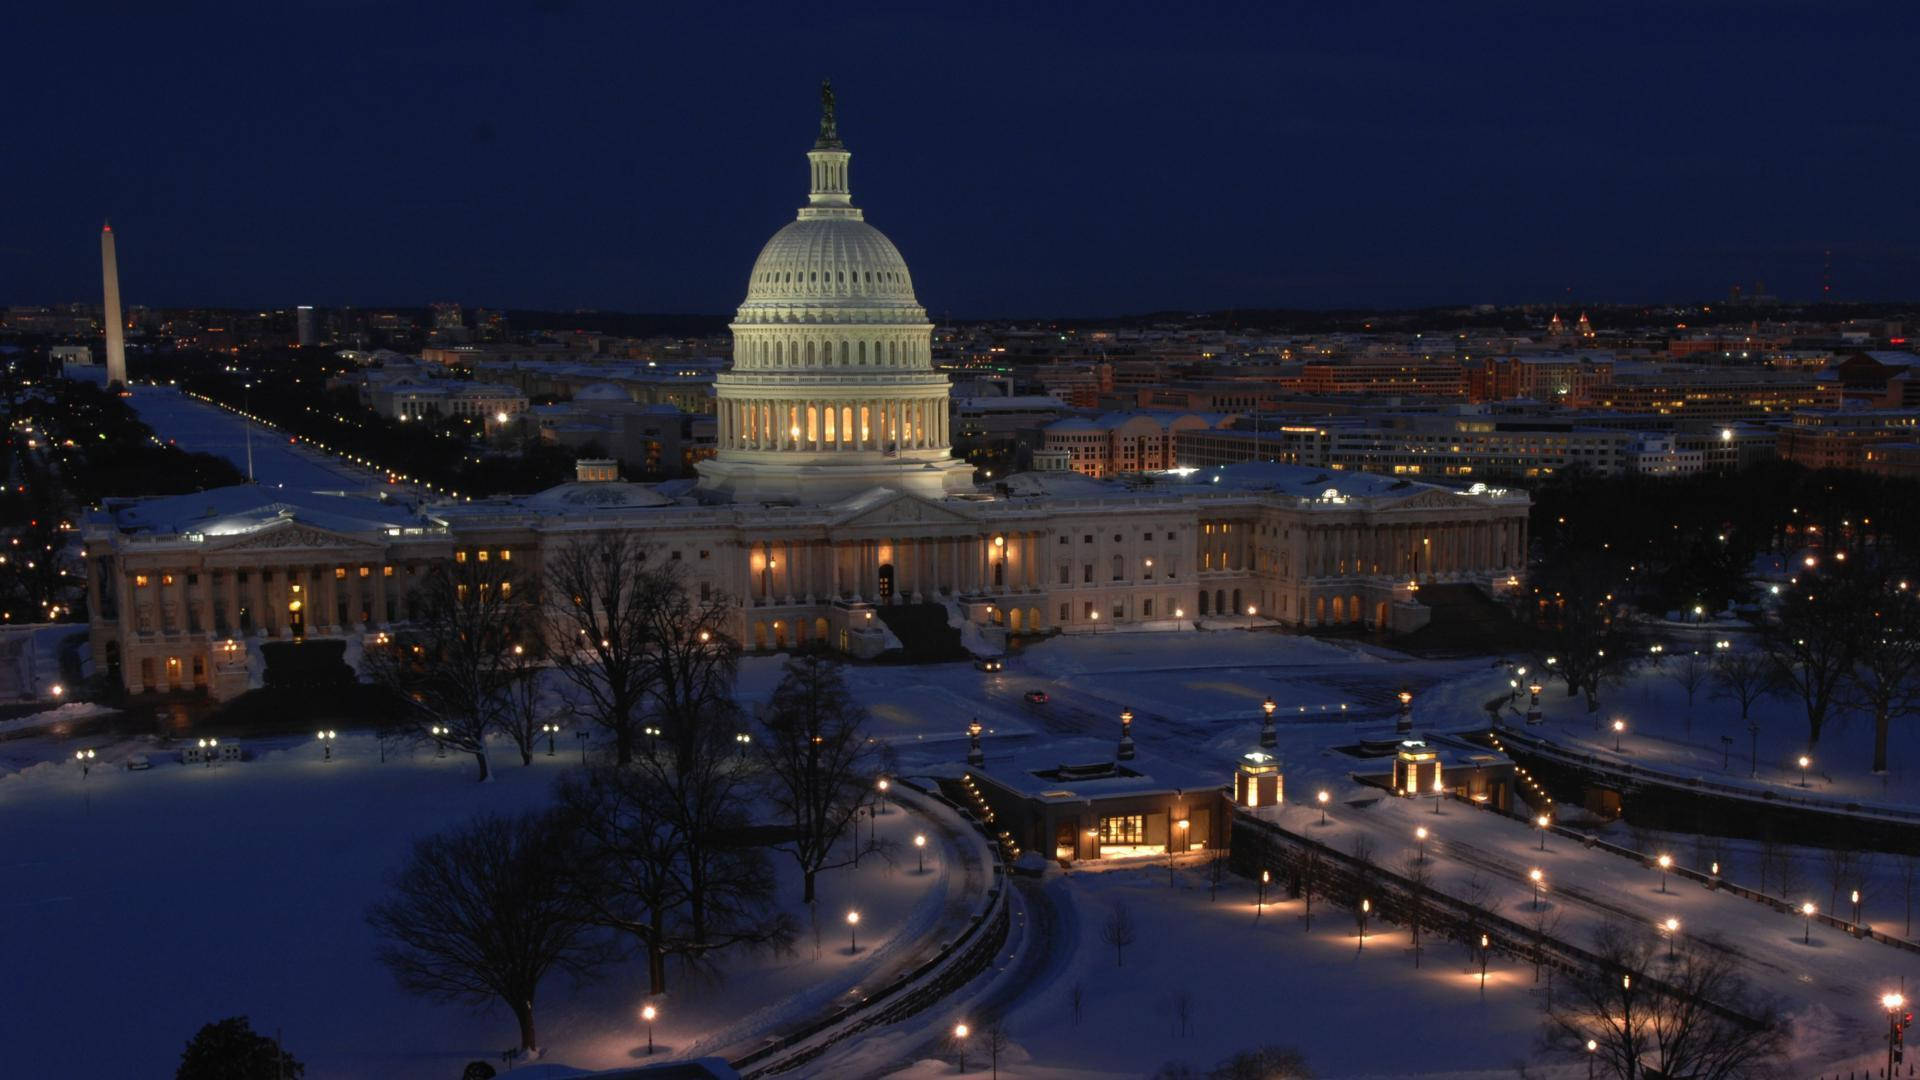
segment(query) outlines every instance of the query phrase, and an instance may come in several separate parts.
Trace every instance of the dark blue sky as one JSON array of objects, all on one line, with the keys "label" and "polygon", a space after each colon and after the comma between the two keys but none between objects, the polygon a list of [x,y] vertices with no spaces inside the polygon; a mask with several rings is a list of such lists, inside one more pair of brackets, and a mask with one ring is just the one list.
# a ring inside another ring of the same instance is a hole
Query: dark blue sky
[{"label": "dark blue sky", "polygon": [[114,219],[130,304],[414,304],[442,298],[489,306],[726,313],[739,301],[758,246],[802,203],[820,77],[835,79],[857,205],[901,247],[935,316],[1122,313],[1156,309],[1719,298],[1731,283],[1761,279],[1784,297],[1813,297],[1828,248],[1838,299],[1920,296],[1920,141],[1916,3],[1705,3],[1647,5],[1531,3],[1236,4],[1171,17],[1182,5],[1018,4],[897,10],[898,5],[658,3],[131,5],[120,14],[10,14],[3,87],[9,164],[0,173],[0,303],[96,298],[98,220]]}]

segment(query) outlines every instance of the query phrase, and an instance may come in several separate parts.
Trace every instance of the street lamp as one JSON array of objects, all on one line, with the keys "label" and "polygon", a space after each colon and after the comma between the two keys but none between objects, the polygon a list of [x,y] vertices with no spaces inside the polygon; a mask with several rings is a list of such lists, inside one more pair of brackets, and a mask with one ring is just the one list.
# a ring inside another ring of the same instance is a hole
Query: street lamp
[{"label": "street lamp", "polygon": [[555,723],[542,723],[540,730],[548,736],[549,744],[548,756],[554,756],[556,752],[556,738],[561,726]]},{"label": "street lamp", "polygon": [[1667,893],[1667,875],[1672,865],[1672,857],[1668,854],[1663,853],[1657,857],[1656,862],[1661,871],[1661,885],[1660,892]]},{"label": "street lamp", "polygon": [[955,1025],[953,1029],[953,1037],[956,1049],[957,1059],[957,1071],[964,1073],[965,1069],[964,1065],[966,1041],[969,1034],[969,1026],[963,1022]]},{"label": "street lamp", "polygon": [[856,910],[847,911],[846,920],[850,929],[850,955],[857,953],[857,929],[860,919],[860,913]]},{"label": "street lamp", "polygon": [[203,738],[198,740],[198,745],[202,752],[204,765],[210,769],[218,744],[218,738]]},{"label": "street lamp", "polygon": [[1413,699],[1413,695],[1409,689],[1403,688],[1397,695],[1400,705],[1400,710],[1397,728],[1400,733],[1410,732],[1412,728],[1411,715],[1411,703]]},{"label": "street lamp", "polygon": [[1546,814],[1541,814],[1536,817],[1535,822],[1540,830],[1540,851],[1545,852],[1545,841],[1551,822],[1550,816]]},{"label": "street lamp", "polygon": [[1541,721],[1540,700],[1540,694],[1545,687],[1537,680],[1528,684],[1528,689],[1530,693],[1530,702],[1527,720],[1529,724],[1537,724]]},{"label": "street lamp", "polygon": [[1616,752],[1621,751],[1621,736],[1625,727],[1625,722],[1621,719],[1615,719],[1612,724],[1612,728],[1616,736]]},{"label": "street lamp", "polygon": [[96,752],[92,749],[82,749],[75,752],[75,759],[81,764],[83,772],[83,780],[90,775],[91,762],[96,758]]},{"label": "street lamp", "polygon": [[1851,891],[1851,901],[1853,908],[1853,920],[1856,930],[1861,926],[1861,896],[1860,891],[1856,888]]},{"label": "street lamp", "polygon": [[1359,931],[1359,939],[1357,951],[1364,948],[1366,926],[1371,912],[1371,899],[1363,899],[1361,905]]},{"label": "street lamp", "polygon": [[648,1042],[647,1053],[651,1056],[654,1052],[653,1029],[658,1015],[658,1011],[655,1005],[650,1003],[643,1006],[640,1012],[641,1017],[648,1027]]},{"label": "street lamp", "polygon": [[1810,756],[1802,754],[1797,759],[1797,763],[1802,773],[1802,777],[1801,786],[1804,788],[1808,786],[1807,771],[1811,763]]},{"label": "street lamp", "polygon": [[1257,903],[1257,915],[1263,913],[1265,893],[1270,882],[1270,871],[1264,868],[1261,872],[1260,886]]},{"label": "street lamp", "polygon": [[740,757],[744,760],[748,755],[752,738],[750,733],[741,732],[735,734],[734,737]]},{"label": "street lamp", "polygon": [[1679,920],[1674,917],[1669,917],[1661,924],[1666,933],[1669,945],[1668,958],[1670,962],[1674,959],[1674,943],[1680,924]]},{"label": "street lamp", "polygon": [[1534,892],[1534,900],[1533,905],[1535,911],[1541,908],[1544,877],[1543,871],[1537,867],[1529,870],[1528,876],[1533,886]]},{"label": "street lamp", "polygon": [[330,761],[332,743],[337,737],[337,732],[333,730],[319,730],[316,737],[323,744],[323,761]]},{"label": "street lamp", "polygon": [[440,725],[432,725],[429,730],[436,742],[436,757],[445,757],[445,750],[444,737],[450,731],[447,727]]},{"label": "street lamp", "polygon": [[1416,828],[1415,832],[1418,843],[1418,861],[1422,863],[1426,862],[1425,849],[1426,843],[1429,833],[1428,828],[1421,826]]},{"label": "street lamp", "polygon": [[1479,955],[1481,971],[1480,985],[1481,995],[1484,1000],[1490,946],[1490,940],[1488,934],[1482,933],[1479,940]]},{"label": "street lamp", "polygon": [[916,834],[913,841],[918,858],[918,868],[917,873],[924,874],[924,851],[926,844],[926,838],[924,834]]},{"label": "street lamp", "polygon": [[1816,909],[1814,905],[1810,900],[1802,903],[1801,910],[1805,923],[1805,930],[1803,936],[1803,944],[1810,944],[1810,930],[1812,917]]},{"label": "street lamp", "polygon": [[1585,1044],[1588,1055],[1588,1080],[1593,1080],[1594,1074],[1595,1055],[1599,1046],[1596,1040],[1588,1039]]},{"label": "street lamp", "polygon": [[1277,745],[1277,735],[1274,723],[1274,715],[1277,709],[1277,703],[1269,695],[1264,701],[1261,706],[1264,712],[1263,724],[1260,739],[1260,744],[1263,748],[1272,749]]},{"label": "street lamp", "polygon": [[1321,825],[1324,826],[1328,824],[1326,816],[1326,809],[1327,805],[1330,800],[1330,794],[1325,790],[1320,790],[1317,794],[1316,798],[1321,810]]},{"label": "street lamp", "polygon": [[1884,1075],[1891,1078],[1894,1074],[1893,1067],[1901,1055],[1898,1048],[1903,1041],[1903,1034],[1905,1025],[1902,1011],[1905,1001],[1903,994],[1896,992],[1888,992],[1881,997],[1881,1005],[1888,1011],[1889,1019],[1888,1044],[1888,1062]]}]

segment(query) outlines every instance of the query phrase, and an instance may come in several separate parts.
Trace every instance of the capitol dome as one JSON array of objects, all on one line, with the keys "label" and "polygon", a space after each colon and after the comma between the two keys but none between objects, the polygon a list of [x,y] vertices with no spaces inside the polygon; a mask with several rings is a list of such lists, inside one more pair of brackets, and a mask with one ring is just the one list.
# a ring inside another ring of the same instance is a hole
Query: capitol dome
[{"label": "capitol dome", "polygon": [[931,365],[931,325],[915,296],[908,267],[897,248],[852,205],[849,183],[850,154],[839,139],[831,89],[823,87],[821,131],[808,156],[811,185],[806,205],[764,245],[750,272],[747,294],[731,325],[734,342],[732,368],[716,377],[717,453],[698,465],[702,490],[713,496],[739,500],[832,502],[880,485],[935,497],[971,487],[971,466],[952,457],[948,432],[949,379]]},{"label": "capitol dome", "polygon": [[916,306],[908,266],[896,247],[882,232],[860,219],[835,217],[798,219],[779,230],[764,246],[754,266],[742,315],[761,308],[839,300],[895,302]]}]

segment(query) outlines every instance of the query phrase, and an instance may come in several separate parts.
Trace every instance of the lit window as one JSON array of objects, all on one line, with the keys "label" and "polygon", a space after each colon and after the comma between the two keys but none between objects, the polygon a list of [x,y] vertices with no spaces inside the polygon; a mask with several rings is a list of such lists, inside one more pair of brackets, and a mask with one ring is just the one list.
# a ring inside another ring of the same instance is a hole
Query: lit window
[{"label": "lit window", "polygon": [[382,576],[390,578],[394,573],[394,568],[390,565],[384,565],[382,568]]},{"label": "lit window", "polygon": [[484,549],[480,549],[477,553],[478,561],[483,563],[489,561],[489,552]]},{"label": "lit window", "polygon": [[145,587],[149,585],[149,577],[144,574],[137,574],[135,577],[135,583],[136,587]]},{"label": "lit window", "polygon": [[363,565],[358,568],[358,576],[363,579],[368,578],[371,572],[369,567]]},{"label": "lit window", "polygon": [[456,551],[455,556],[456,563],[465,563],[467,560],[467,553],[463,550],[459,551]]},{"label": "lit window", "polygon": [[342,567],[336,567],[334,570],[334,576],[336,580],[343,580],[346,576],[346,570]]},{"label": "lit window", "polygon": [[174,575],[168,573],[162,575],[162,586],[170,586],[174,584]]},{"label": "lit window", "polygon": [[508,549],[501,549],[499,553],[499,557],[501,561],[511,561],[511,551]]}]

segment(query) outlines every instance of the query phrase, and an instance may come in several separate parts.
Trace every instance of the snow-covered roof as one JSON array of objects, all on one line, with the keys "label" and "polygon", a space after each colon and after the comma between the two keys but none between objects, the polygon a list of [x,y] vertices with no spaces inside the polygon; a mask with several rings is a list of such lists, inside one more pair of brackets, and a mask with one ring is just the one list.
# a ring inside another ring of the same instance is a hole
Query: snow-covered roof
[{"label": "snow-covered roof", "polygon": [[674,500],[658,493],[651,486],[627,482],[573,482],[556,486],[515,501],[526,508],[547,512],[590,511],[625,509],[641,509],[672,505]]},{"label": "snow-covered roof", "polygon": [[1142,752],[1130,760],[1117,760],[1118,726],[1113,740],[1085,738],[1046,741],[1006,755],[989,754],[984,767],[969,767],[967,771],[1025,797],[1056,801],[1086,800],[1165,792],[1201,791],[1223,787],[1231,780],[1227,770],[1204,771]]},{"label": "snow-covered roof", "polygon": [[319,528],[342,533],[384,532],[392,527],[417,527],[425,523],[411,506],[369,496],[332,492],[303,492],[248,483],[182,495],[152,498],[108,499],[101,513],[121,533],[151,535],[195,533],[210,537],[243,533],[290,518]]}]

